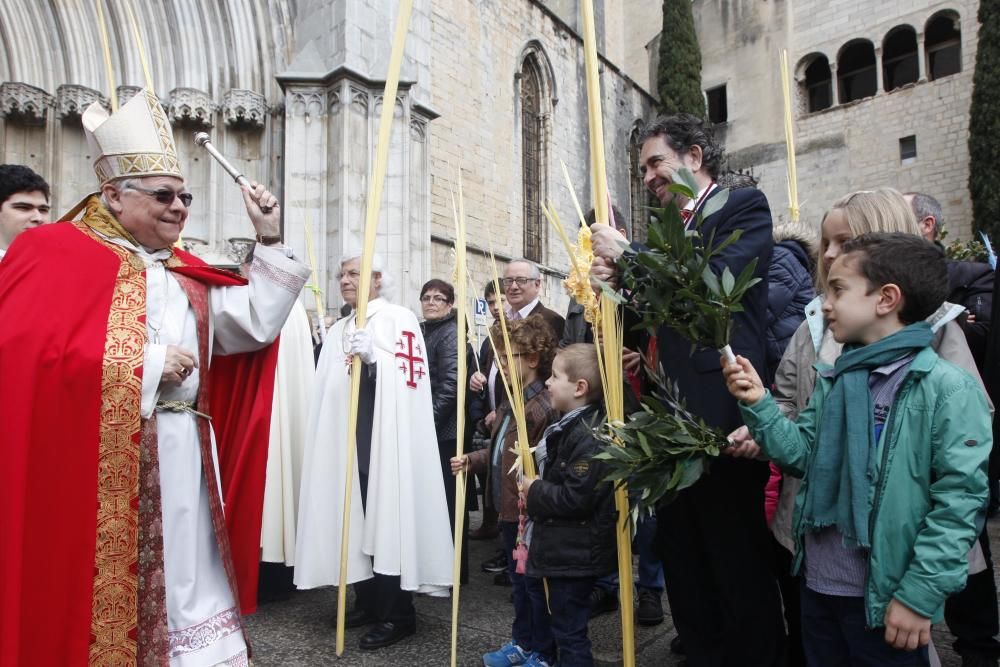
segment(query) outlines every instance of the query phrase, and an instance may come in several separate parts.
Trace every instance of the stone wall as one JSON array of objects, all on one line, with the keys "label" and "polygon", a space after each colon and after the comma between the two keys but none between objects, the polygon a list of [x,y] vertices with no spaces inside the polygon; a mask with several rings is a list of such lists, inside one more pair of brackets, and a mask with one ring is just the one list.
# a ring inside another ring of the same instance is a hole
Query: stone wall
[{"label": "stone wall", "polygon": [[[330,311],[341,305],[335,274],[344,251],[359,248],[387,65],[398,4],[395,0],[248,0],[242,3],[138,3],[137,17],[150,60],[154,86],[173,122],[179,157],[195,200],[184,236],[194,251],[214,263],[229,263],[227,238],[252,236],[237,187],[191,140],[193,130],[210,130],[215,144],[244,174],[271,185],[283,202],[285,240],[302,258],[310,254],[305,227],[309,223],[320,285]],[[572,232],[577,220],[559,162],[565,161],[583,206],[590,208],[589,147],[582,43],[576,31],[578,0],[415,0],[398,97],[377,244],[397,279],[398,301],[419,312],[417,289],[431,276],[451,279],[453,227],[450,194],[456,170],[462,169],[469,226],[470,268],[478,291],[491,273],[485,254],[492,246],[500,262],[524,254],[519,73],[525,56],[532,52],[542,65],[544,84],[541,201],[552,201]],[[14,41],[0,49],[0,162],[26,163],[52,181],[54,209],[61,213],[96,185],[78,116],[89,102],[106,101],[109,90],[96,39],[97,20],[93,4],[73,5],[56,0],[0,2],[0,21]],[[623,212],[629,210],[628,137],[636,124],[650,117],[652,97],[621,71],[619,41],[631,19],[626,7],[598,0],[595,9],[601,41],[612,30],[616,55],[600,59],[610,194]],[[123,5],[109,4],[115,84],[125,97],[145,83]],[[560,309],[567,301],[558,283],[568,264],[561,242],[548,226],[544,228],[545,301]],[[44,50],[34,42],[38,35],[59,35]]]},{"label": "stone wall", "polygon": [[[695,0],[695,10],[704,63],[703,80],[704,89],[726,82],[729,101],[729,123],[721,128],[733,168],[751,169],[770,200],[777,222],[789,217],[779,61],[779,49],[787,47],[793,74],[797,163],[801,219],[816,225],[831,202],[850,191],[885,186],[928,192],[942,201],[946,224],[953,238],[971,236],[971,206],[968,193],[968,117],[977,42],[976,3],[971,1],[888,0],[874,4],[860,0],[799,0],[795,2],[759,3],[748,0]],[[874,96],[810,114],[805,110],[802,58],[822,52],[835,67],[841,47],[854,38],[869,39],[875,46],[880,65],[882,40],[895,27],[908,24],[916,30],[922,61],[924,25],[935,13],[950,9],[960,14],[962,72],[936,80],[928,80],[923,62],[919,81],[887,93],[882,85]],[[916,136],[917,158],[901,164],[899,138]]]},{"label": "stone wall", "polygon": [[[434,81],[431,104],[442,115],[431,124],[431,229],[435,243],[431,276],[451,279],[452,261],[448,245],[454,236],[450,194],[456,169],[462,169],[469,244],[487,251],[491,246],[499,256],[517,257],[523,254],[523,221],[521,131],[518,71],[527,52],[535,53],[546,65],[546,138],[542,200],[554,203],[566,227],[575,231],[577,219],[560,165],[565,162],[583,209],[591,208],[587,111],[583,49],[577,34],[539,3],[490,0],[443,0],[433,5],[431,75]],[[611,198],[627,212],[629,193],[628,139],[635,122],[650,118],[652,98],[606,60],[601,61],[605,140]],[[563,308],[567,302],[559,282],[569,263],[556,233],[547,226],[543,267],[547,277],[543,299],[554,307]],[[471,257],[470,266],[477,289],[489,278],[488,262],[480,255]]]}]

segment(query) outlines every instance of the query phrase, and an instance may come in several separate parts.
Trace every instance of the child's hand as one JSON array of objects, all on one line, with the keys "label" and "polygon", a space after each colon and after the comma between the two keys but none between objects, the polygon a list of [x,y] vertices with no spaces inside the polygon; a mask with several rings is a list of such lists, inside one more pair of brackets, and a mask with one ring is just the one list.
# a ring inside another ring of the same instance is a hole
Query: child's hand
[{"label": "child's hand", "polygon": [[761,379],[751,364],[745,357],[737,356],[736,363],[727,363],[726,357],[721,357],[720,361],[729,391],[734,397],[749,405],[753,405],[763,398],[765,392]]},{"label": "child's hand", "polygon": [[889,603],[885,617],[885,642],[895,648],[912,651],[929,643],[931,623],[929,619],[913,611],[894,598]]},{"label": "child's hand", "polygon": [[751,436],[747,427],[743,425],[728,435],[727,439],[731,445],[723,449],[723,453],[734,458],[746,458],[753,459],[760,455],[761,450],[760,447]]},{"label": "child's hand", "polygon": [[453,475],[457,475],[461,472],[467,469],[469,460],[468,456],[464,455],[460,457],[452,457],[450,460],[450,465]]}]

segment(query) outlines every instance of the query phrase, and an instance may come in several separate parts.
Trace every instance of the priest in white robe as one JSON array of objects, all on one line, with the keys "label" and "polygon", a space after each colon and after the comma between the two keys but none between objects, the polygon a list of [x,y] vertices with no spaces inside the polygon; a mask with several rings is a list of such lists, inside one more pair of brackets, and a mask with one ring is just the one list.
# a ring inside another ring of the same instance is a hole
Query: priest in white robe
[{"label": "priest in white robe", "polygon": [[225,528],[207,391],[209,380],[225,381],[211,372],[211,356],[251,351],[267,346],[278,334],[310,272],[279,241],[279,202],[260,184],[242,193],[258,242],[248,281],[211,267],[175,247],[193,202],[179,169],[169,123],[153,92],[144,89],[112,115],[95,102],[82,116],[102,191],[84,201],[84,218],[46,226],[16,239],[0,269],[0,373],[20,389],[0,395],[6,461],[0,473],[0,518],[5,541],[0,566],[0,664],[63,665],[104,664],[168,664],[174,667],[246,666],[250,658]]},{"label": "priest in white robe", "polygon": [[[416,632],[412,592],[440,593],[452,583],[453,544],[436,443],[431,394],[422,335],[416,316],[408,309],[389,303],[383,295],[388,282],[376,260],[372,276],[366,327],[358,331],[354,315],[339,320],[328,333],[317,367],[316,389],[311,407],[299,507],[299,519],[295,563],[295,584],[300,588],[355,583],[356,604],[346,615],[346,627],[374,626],[359,640],[361,649],[371,650],[392,644]],[[353,476],[347,576],[347,582],[339,582],[342,524],[346,480],[347,440],[351,358],[356,353],[363,359],[356,454]],[[355,307],[360,274],[358,256],[342,261],[339,274],[340,289],[345,302]]]},{"label": "priest in white robe", "polygon": [[282,563],[287,566],[294,566],[297,505],[310,402],[313,394],[315,370],[310,323],[304,306],[297,299],[288,318],[281,330],[271,416],[261,537],[261,561],[271,563]]}]

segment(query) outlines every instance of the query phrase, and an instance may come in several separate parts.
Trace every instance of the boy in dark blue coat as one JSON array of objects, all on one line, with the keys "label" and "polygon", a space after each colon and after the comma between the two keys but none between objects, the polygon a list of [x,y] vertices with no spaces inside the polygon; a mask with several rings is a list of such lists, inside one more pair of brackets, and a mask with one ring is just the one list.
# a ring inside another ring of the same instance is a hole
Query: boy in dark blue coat
[{"label": "boy in dark blue coat", "polygon": [[535,453],[539,463],[540,479],[525,481],[526,508],[533,524],[528,563],[528,575],[547,579],[552,630],[558,649],[561,667],[588,667],[594,664],[587,629],[590,611],[589,596],[597,578],[612,571],[616,566],[615,532],[616,519],[612,484],[602,481],[606,473],[603,464],[592,459],[601,447],[592,430],[603,419],[602,392],[595,346],[586,344],[572,344],[559,351],[552,365],[552,373],[546,384],[554,408],[565,414],[558,422],[548,427]]}]

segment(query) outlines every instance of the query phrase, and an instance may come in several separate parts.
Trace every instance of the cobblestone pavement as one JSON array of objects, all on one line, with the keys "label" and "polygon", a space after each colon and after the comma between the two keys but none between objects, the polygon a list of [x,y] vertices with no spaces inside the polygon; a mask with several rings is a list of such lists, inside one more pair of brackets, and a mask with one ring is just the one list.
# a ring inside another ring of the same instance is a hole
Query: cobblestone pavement
[{"label": "cobblestone pavement", "polygon": [[[450,665],[451,600],[418,596],[415,601],[418,617],[418,631],[416,635],[391,647],[372,652],[360,651],[358,641],[365,629],[347,630],[344,655],[338,660],[335,655],[335,633],[331,625],[336,602],[336,589],[296,591],[289,600],[261,605],[258,613],[246,619],[254,649],[256,667],[307,667],[327,665],[378,667],[419,665],[436,667]],[[493,542],[470,541],[471,582],[461,588],[458,664],[465,666],[481,665],[481,653],[497,648],[509,639],[512,607],[509,601],[510,589],[492,585],[493,575],[479,573],[478,564],[492,556],[496,548]],[[669,643],[676,633],[664,598],[665,622],[652,628],[636,627],[637,664],[641,666],[671,667],[682,664],[679,657],[669,653]],[[597,665],[621,665],[620,623],[618,614],[607,614],[593,620],[589,628]],[[934,639],[944,667],[960,667],[961,660],[950,649],[952,638],[942,624],[934,629]],[[991,522],[993,553],[1000,553],[1000,520]],[[472,526],[478,525],[478,516],[473,514]]]}]

